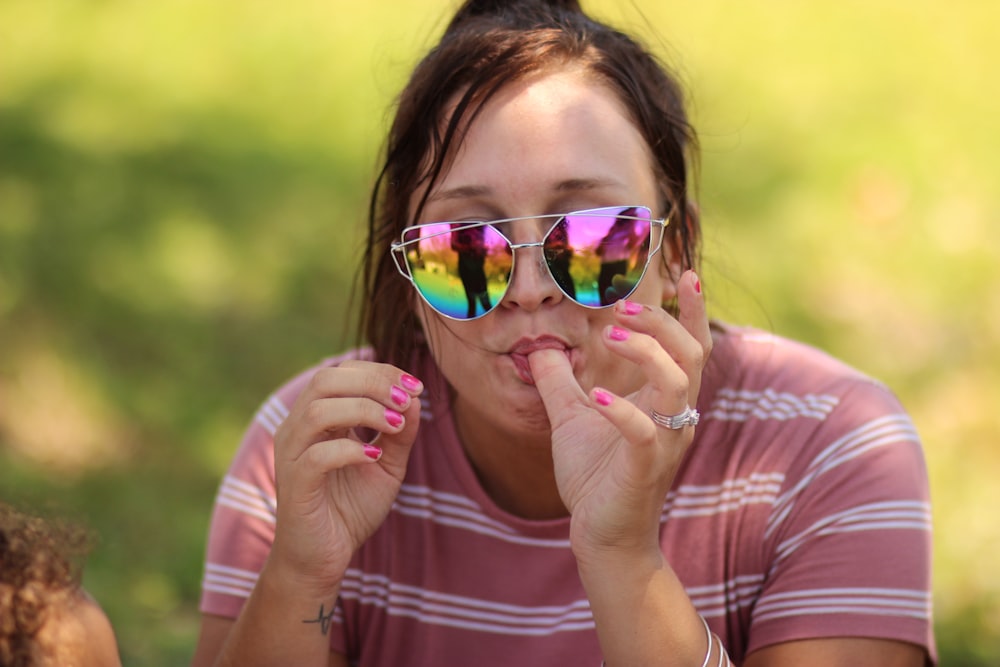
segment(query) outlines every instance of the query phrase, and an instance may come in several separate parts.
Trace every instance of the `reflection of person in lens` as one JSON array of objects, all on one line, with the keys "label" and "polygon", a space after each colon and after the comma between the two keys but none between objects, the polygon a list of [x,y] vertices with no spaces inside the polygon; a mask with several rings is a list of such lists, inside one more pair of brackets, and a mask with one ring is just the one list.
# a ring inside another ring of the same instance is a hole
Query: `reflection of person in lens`
[{"label": "reflection of person in lens", "polygon": [[487,289],[487,282],[484,268],[486,252],[484,245],[484,227],[478,226],[458,230],[451,234],[451,248],[458,253],[458,273],[464,287],[468,304],[468,319],[476,316],[476,302],[478,301],[484,311],[488,311],[491,307]]},{"label": "reflection of person in lens", "polygon": [[556,282],[565,294],[572,298],[576,298],[576,291],[569,270],[573,252],[569,245],[566,227],[561,219],[559,223],[553,228],[548,235],[545,242],[545,259],[551,273]]},{"label": "reflection of person in lens", "polygon": [[[627,275],[632,251],[637,241],[634,228],[634,221],[623,217],[617,219],[598,247],[597,255],[601,257],[601,265],[598,281],[598,291],[601,305],[607,305],[617,300],[618,296],[614,286],[614,281],[617,276],[623,278]],[[628,209],[620,215],[627,216],[635,216],[635,209]]]}]

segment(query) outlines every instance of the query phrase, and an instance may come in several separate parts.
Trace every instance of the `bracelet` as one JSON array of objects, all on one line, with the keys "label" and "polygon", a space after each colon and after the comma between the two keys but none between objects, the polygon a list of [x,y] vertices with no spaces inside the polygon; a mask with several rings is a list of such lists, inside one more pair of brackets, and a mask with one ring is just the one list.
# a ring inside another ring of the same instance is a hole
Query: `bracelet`
[{"label": "bracelet", "polygon": [[[705,657],[701,667],[708,667],[712,651],[714,645],[713,636],[707,622],[700,614],[699,617],[702,621],[706,631],[708,644]],[[720,651],[718,667],[731,664],[720,639],[719,642]],[[605,659],[600,662],[600,667],[607,667]]]},{"label": "bracelet", "polygon": [[706,620],[701,616],[699,615],[700,621],[701,619],[705,628],[708,642],[708,646],[704,660],[701,667],[707,667],[709,662],[713,646],[712,635]]},{"label": "bracelet", "polygon": [[[713,639],[717,640],[720,652],[717,667],[731,667],[732,665],[721,639],[722,638],[712,635],[709,630],[709,644],[704,663],[702,667],[707,667],[711,654],[713,643]],[[708,624],[702,616],[702,621],[708,631]]]}]

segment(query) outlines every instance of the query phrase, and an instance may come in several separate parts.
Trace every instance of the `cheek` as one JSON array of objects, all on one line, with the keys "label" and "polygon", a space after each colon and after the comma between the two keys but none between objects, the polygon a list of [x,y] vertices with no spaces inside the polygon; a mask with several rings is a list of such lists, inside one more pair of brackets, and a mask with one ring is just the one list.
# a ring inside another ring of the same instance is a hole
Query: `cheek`
[{"label": "cheek", "polygon": [[483,347],[476,341],[481,340],[480,322],[447,322],[423,303],[417,305],[416,310],[425,341],[437,365],[453,382],[468,372],[476,359],[476,352]]},{"label": "cheek", "polygon": [[414,295],[415,302],[411,302],[410,306],[417,317],[419,329],[414,335],[422,338],[429,348],[434,359],[440,364],[440,353],[443,341],[447,339],[448,333],[438,318],[423,301]]},{"label": "cheek", "polygon": [[661,250],[660,255],[648,268],[646,278],[651,284],[650,289],[651,298],[658,305],[669,304],[677,295],[677,283],[681,274],[681,264],[675,253],[665,244]]}]

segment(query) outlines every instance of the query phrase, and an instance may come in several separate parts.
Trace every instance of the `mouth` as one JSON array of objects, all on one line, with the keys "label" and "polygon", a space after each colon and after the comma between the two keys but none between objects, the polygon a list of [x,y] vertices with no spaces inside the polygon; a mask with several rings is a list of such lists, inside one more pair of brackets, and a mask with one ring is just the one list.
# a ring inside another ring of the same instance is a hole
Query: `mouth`
[{"label": "mouth", "polygon": [[535,385],[528,360],[529,355],[540,350],[557,350],[562,352],[572,361],[571,353],[572,349],[565,341],[553,336],[544,336],[537,338],[523,338],[517,341],[507,354],[513,363],[516,373],[520,380],[526,384]]}]

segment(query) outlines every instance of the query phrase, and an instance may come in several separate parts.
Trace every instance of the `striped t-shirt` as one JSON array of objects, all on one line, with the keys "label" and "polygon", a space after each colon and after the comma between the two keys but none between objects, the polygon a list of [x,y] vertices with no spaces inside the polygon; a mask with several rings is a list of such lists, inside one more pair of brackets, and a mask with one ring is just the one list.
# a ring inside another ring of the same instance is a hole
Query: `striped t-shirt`
[{"label": "striped t-shirt", "polygon": [[[726,329],[718,333],[699,399],[702,421],[662,510],[661,547],[695,605],[737,664],[757,648],[791,640],[847,636],[895,639],[923,646],[934,662],[930,582],[931,525],[926,466],[915,427],[892,394],[883,386],[812,348],[751,329]],[[421,423],[402,489],[386,521],[353,557],[343,582],[332,633],[332,647],[363,666],[522,667],[600,664],[601,655],[589,606],[569,545],[569,519],[527,521],[500,510],[483,490],[458,441],[441,377],[431,367],[414,373],[426,382]],[[300,375],[270,397],[252,423],[218,493],[208,543],[201,609],[205,613],[235,618],[250,594],[273,540],[275,520],[273,434],[315,369]]]}]

